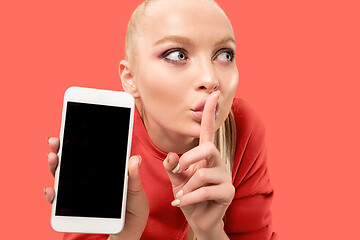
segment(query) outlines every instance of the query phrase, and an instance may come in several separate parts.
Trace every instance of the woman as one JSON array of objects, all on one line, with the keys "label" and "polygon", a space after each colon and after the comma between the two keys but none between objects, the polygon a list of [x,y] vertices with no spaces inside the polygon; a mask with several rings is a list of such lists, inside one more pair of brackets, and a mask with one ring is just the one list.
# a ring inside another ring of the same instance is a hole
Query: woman
[{"label": "woman", "polygon": [[[129,162],[129,181],[127,210],[124,230],[116,235],[65,234],[65,239],[208,239],[275,239],[276,235],[271,231],[271,216],[269,208],[273,196],[266,165],[266,156],[264,142],[264,128],[257,116],[245,102],[239,99],[233,100],[238,81],[238,73],[234,58],[236,48],[232,26],[224,13],[215,2],[208,0],[152,0],[142,4],[134,11],[128,26],[126,44],[126,60],[121,61],[119,71],[124,90],[134,96],[137,110],[135,116],[132,149],[132,156]],[[51,151],[48,155],[50,171],[54,173],[57,163],[58,138],[48,138]],[[51,203],[54,195],[53,189],[45,188],[46,199]]]}]

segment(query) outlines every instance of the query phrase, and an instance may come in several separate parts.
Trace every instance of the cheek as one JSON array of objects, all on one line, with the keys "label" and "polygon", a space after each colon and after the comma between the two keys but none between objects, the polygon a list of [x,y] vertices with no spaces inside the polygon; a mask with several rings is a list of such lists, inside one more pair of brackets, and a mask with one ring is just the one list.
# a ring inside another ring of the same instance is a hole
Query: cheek
[{"label": "cheek", "polygon": [[233,100],[236,90],[238,82],[238,74],[236,70],[236,72],[227,76],[227,81],[225,81],[220,85],[220,89],[222,100],[222,107],[221,107],[217,123],[218,128],[227,117],[232,105]]},{"label": "cheek", "polygon": [[224,78],[225,80],[221,82],[220,87],[220,91],[222,94],[224,98],[224,101],[227,102],[231,101],[232,103],[232,100],[234,97],[238,83],[238,75],[237,68],[234,72],[227,74],[228,75]]},{"label": "cheek", "polygon": [[153,108],[168,108],[172,106],[182,100],[184,96],[184,84],[181,84],[180,77],[173,74],[168,73],[163,67],[161,68],[155,64],[152,66],[148,65],[146,68],[142,69],[141,74],[137,80],[138,88],[140,96],[141,97],[145,106]]},{"label": "cheek", "polygon": [[228,84],[227,85],[229,89],[228,88],[229,93],[234,95],[238,84],[239,78],[238,72],[237,68],[235,68],[234,73],[229,76],[229,80],[230,79]]}]

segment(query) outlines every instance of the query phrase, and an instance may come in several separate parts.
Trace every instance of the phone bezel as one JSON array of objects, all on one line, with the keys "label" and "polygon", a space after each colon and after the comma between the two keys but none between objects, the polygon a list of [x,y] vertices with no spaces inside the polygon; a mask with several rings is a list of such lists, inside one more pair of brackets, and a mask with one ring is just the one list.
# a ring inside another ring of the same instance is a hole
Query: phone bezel
[{"label": "phone bezel", "polygon": [[[64,96],[60,134],[60,148],[58,154],[58,160],[59,158],[58,166],[55,173],[55,185],[54,183],[55,195],[54,200],[52,204],[51,223],[52,228],[56,231],[61,232],[93,233],[112,234],[118,233],[123,229],[125,221],[128,174],[128,160],[130,155],[132,136],[135,102],[133,96],[125,92],[97,89],[78,87],[70,87],[65,92]],[[75,102],[110,106],[131,108],[129,126],[128,143],[124,176],[124,181],[122,203],[121,218],[104,218],[84,217],[62,216],[55,215],[57,200],[57,194],[59,179],[61,160],[62,146],[67,107],[67,102]]]}]

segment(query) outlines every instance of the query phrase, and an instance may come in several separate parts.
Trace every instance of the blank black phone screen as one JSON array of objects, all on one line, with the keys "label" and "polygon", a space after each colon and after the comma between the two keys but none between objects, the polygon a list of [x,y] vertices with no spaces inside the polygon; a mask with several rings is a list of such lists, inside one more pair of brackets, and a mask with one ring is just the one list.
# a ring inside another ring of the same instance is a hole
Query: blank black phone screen
[{"label": "blank black phone screen", "polygon": [[125,169],[130,117],[131,109],[129,108],[92,104],[72,102],[67,102],[67,108],[63,138],[61,159],[59,180],[57,196],[57,202],[55,215],[64,216],[110,218],[120,218],[121,214],[124,180]]}]

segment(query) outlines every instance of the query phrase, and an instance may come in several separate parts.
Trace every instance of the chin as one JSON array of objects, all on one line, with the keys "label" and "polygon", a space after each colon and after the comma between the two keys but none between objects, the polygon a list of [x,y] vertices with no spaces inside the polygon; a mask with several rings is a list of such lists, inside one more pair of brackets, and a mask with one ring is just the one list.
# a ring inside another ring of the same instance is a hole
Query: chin
[{"label": "chin", "polygon": [[192,126],[187,129],[189,129],[187,132],[185,128],[183,128],[186,132],[185,131],[184,135],[194,138],[199,138],[200,136],[200,131],[201,127],[200,123],[196,122],[192,124]]}]

